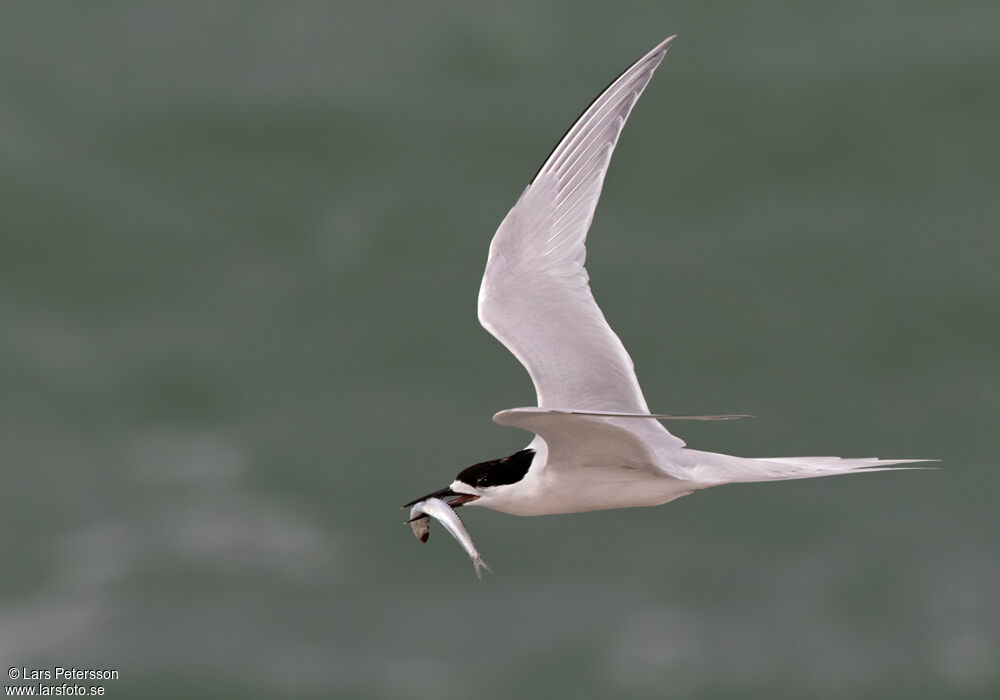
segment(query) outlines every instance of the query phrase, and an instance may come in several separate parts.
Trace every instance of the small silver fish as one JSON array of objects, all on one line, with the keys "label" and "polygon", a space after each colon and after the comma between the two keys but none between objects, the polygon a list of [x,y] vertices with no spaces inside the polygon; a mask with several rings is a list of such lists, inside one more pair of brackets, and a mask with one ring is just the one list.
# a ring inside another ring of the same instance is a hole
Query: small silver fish
[{"label": "small silver fish", "polygon": [[491,570],[478,553],[468,532],[456,512],[451,508],[447,502],[437,498],[429,498],[415,504],[411,510],[411,519],[410,523],[414,533],[422,542],[426,541],[429,534],[429,520],[427,516],[436,518],[462,546],[471,559],[474,566],[477,577],[482,580],[481,569]]}]

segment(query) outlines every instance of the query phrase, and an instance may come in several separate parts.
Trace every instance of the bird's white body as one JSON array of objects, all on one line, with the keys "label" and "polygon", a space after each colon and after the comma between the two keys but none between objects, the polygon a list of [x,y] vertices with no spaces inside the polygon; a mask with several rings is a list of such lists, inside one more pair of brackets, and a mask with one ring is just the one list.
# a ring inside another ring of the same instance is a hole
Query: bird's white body
[{"label": "bird's white body", "polygon": [[[581,467],[577,464],[560,465],[549,463],[546,442],[537,436],[528,447],[537,451],[534,463],[526,476],[516,483],[478,491],[481,497],[469,503],[514,515],[527,516],[571,513],[632,507],[661,505],[692,492],[700,486],[694,483],[644,469],[636,469],[610,459],[604,464]],[[456,480],[450,487],[458,493],[471,492],[467,485]]]},{"label": "bird's white body", "polygon": [[[537,515],[660,505],[700,489],[722,484],[806,478],[878,470],[914,460],[844,459],[836,457],[813,457],[750,459],[689,449],[659,422],[663,417],[650,414],[626,349],[608,324],[591,293],[585,262],[585,243],[611,156],[627,117],[672,43],[671,36],[626,70],[588,108],[564,136],[499,227],[492,241],[479,297],[479,317],[483,326],[507,347],[528,370],[537,392],[538,407],[504,410],[493,417],[497,423],[521,428],[536,435],[527,448],[534,452],[527,470],[505,479],[482,477],[482,482],[462,475],[449,486],[450,494],[462,494],[459,504],[477,505],[516,515]],[[717,419],[731,416],[703,416],[686,418]]]},{"label": "bird's white body", "polygon": [[[657,419],[635,417],[621,418],[561,413],[548,414],[538,411],[535,423],[558,448],[553,454],[544,438],[538,434],[528,447],[537,453],[525,477],[513,484],[478,489],[456,479],[449,487],[457,493],[479,496],[467,503],[521,516],[569,513],[622,508],[662,505],[698,490],[729,483],[775,481],[884,470],[892,465],[920,460],[882,460],[875,458],[842,459],[838,457],[746,458],[679,447],[667,441],[657,439],[657,431],[648,429]],[[496,415],[501,423],[522,412],[531,413],[533,409],[516,409]]]}]

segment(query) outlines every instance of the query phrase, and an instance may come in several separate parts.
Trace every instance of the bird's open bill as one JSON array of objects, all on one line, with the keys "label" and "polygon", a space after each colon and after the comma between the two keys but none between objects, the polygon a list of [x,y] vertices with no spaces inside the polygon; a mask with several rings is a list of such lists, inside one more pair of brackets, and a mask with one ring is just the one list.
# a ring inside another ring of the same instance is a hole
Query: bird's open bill
[{"label": "bird's open bill", "polygon": [[[432,498],[436,498],[443,499],[451,497],[456,497],[452,500],[446,502],[453,508],[458,507],[478,498],[477,495],[461,494],[454,491],[449,487],[445,488],[416,499],[402,506],[402,508],[410,507],[422,501]],[[422,518],[427,516],[418,516]]]}]

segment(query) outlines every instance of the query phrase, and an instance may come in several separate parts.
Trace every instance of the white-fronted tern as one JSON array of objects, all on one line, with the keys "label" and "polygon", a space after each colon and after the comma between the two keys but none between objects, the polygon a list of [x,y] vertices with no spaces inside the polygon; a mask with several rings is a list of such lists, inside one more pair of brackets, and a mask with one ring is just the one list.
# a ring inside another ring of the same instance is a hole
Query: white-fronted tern
[{"label": "white-fronted tern", "polygon": [[[786,480],[884,470],[892,465],[929,460],[825,457],[745,458],[690,449],[659,422],[665,419],[724,419],[742,416],[675,416],[649,413],[629,355],[592,297],[585,266],[585,243],[611,156],[627,118],[673,42],[673,35],[656,46],[613,81],[588,107],[559,142],[500,225],[493,238],[478,298],[479,321],[526,367],[536,390],[538,406],[505,410],[492,417],[495,422],[535,434],[528,447],[505,458],[479,463],[462,470],[449,486],[410,503],[406,507],[432,499],[450,498],[449,506],[473,505],[524,516],[660,505],[701,489],[730,483]],[[414,524],[416,535],[426,541],[426,526]],[[431,515],[449,517],[436,502]],[[469,552],[472,540],[455,534]]]}]

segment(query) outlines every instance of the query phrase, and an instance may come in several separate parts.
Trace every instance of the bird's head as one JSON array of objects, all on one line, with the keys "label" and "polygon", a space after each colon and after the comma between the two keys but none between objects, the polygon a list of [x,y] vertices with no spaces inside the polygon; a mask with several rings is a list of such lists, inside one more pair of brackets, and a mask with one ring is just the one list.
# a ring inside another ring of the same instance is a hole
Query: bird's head
[{"label": "bird's head", "polygon": [[504,458],[475,464],[462,470],[448,487],[414,500],[404,506],[409,507],[421,501],[431,498],[447,499],[453,497],[448,503],[452,508],[483,499],[478,505],[488,505],[491,498],[501,488],[521,481],[527,473],[535,455],[535,450],[528,448]]}]

